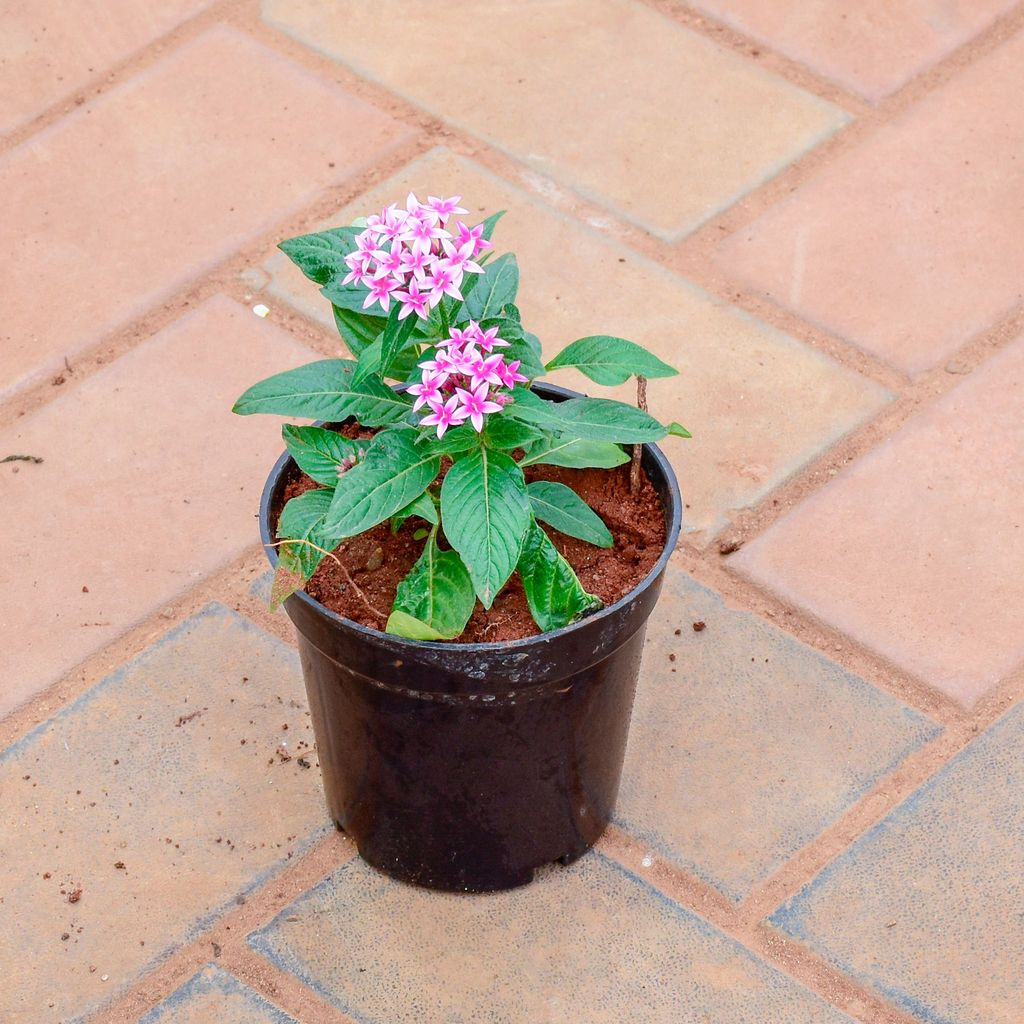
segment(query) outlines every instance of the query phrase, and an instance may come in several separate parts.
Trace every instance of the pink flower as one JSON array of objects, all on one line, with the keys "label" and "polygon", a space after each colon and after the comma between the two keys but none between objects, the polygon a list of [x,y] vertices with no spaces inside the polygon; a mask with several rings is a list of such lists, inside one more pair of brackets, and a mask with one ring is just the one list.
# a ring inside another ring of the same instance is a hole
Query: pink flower
[{"label": "pink flower", "polygon": [[491,352],[494,347],[507,347],[509,343],[497,337],[498,328],[494,327],[484,331],[480,330],[477,342],[485,352]]},{"label": "pink flower", "polygon": [[469,212],[457,205],[461,200],[461,196],[453,196],[447,199],[443,199],[433,196],[428,196],[427,207],[443,219],[447,219],[451,214],[465,214]]},{"label": "pink flower", "polygon": [[439,348],[435,350],[433,359],[419,363],[418,367],[424,370],[429,371],[442,383],[446,382],[451,375],[463,373],[463,364],[462,353],[457,350],[449,352]]},{"label": "pink flower", "polygon": [[408,389],[408,393],[417,397],[413,405],[413,412],[417,411],[425,404],[429,404],[432,408],[436,405],[441,404],[443,400],[440,389],[447,379],[446,375],[432,373],[428,371],[424,371],[421,383],[412,385]]},{"label": "pink flower", "polygon": [[493,247],[491,242],[483,238],[484,225],[480,224],[472,228],[467,227],[464,222],[458,221],[458,231],[454,238],[457,248],[462,249],[470,241],[473,245],[472,255],[475,256],[484,251]]},{"label": "pink flower", "polygon": [[437,437],[441,439],[449,426],[461,424],[470,414],[460,404],[458,395],[453,395],[443,404],[431,405],[431,413],[420,420],[420,425],[437,427]]},{"label": "pink flower", "polygon": [[354,283],[362,285],[367,277],[371,276],[368,269],[372,256],[370,252],[357,250],[345,257],[346,265],[350,268],[350,272],[343,280],[344,284]]},{"label": "pink flower", "polygon": [[398,242],[392,242],[391,252],[380,249],[373,251],[372,256],[377,262],[379,271],[394,276],[400,273],[402,269],[404,250],[403,246]]},{"label": "pink flower", "polygon": [[[379,301],[382,308],[385,312],[389,309],[390,293],[397,288],[400,282],[386,275],[381,275],[372,279],[369,285],[369,293],[364,301],[362,309],[366,309],[374,303]],[[395,293],[397,297],[403,293]]]},{"label": "pink flower", "polygon": [[442,300],[443,295],[447,294],[461,301],[462,295],[458,287],[461,273],[458,280],[451,271],[442,267],[439,262],[435,262],[432,275],[424,282],[430,290],[430,301],[433,306]]},{"label": "pink flower", "polygon": [[401,234],[402,239],[407,241],[414,250],[430,253],[434,240],[442,236],[444,230],[428,216],[410,215],[407,218]]},{"label": "pink flower", "polygon": [[526,382],[529,378],[517,372],[521,364],[521,360],[515,360],[507,364],[502,365],[498,371],[501,383],[506,388],[513,389],[517,382]]},{"label": "pink flower", "polygon": [[377,234],[368,228],[356,236],[355,240],[357,244],[357,252],[362,253],[370,253],[377,247]]},{"label": "pink flower", "polygon": [[442,241],[442,246],[447,257],[445,262],[448,266],[460,268],[463,272],[478,273],[484,273],[483,268],[472,260],[472,256],[475,255],[475,244],[471,239],[458,247],[446,239]]},{"label": "pink flower", "polygon": [[418,251],[411,249],[404,249],[402,254],[401,267],[401,272],[407,274],[411,273],[419,280],[423,280],[430,265],[433,261],[429,251]]},{"label": "pink flower", "polygon": [[449,338],[437,342],[439,346],[458,347],[473,343],[476,339],[478,332],[468,327],[464,329],[456,328],[451,328]]},{"label": "pink flower", "polygon": [[401,301],[402,308],[399,314],[399,319],[405,319],[413,310],[420,319],[428,319],[431,296],[429,292],[421,292],[417,281],[413,279],[408,285],[406,290],[395,291],[395,297]]},{"label": "pink flower", "polygon": [[478,386],[481,382],[500,387],[502,383],[501,371],[504,363],[503,357],[499,354],[484,359],[478,352],[468,368],[473,386]]},{"label": "pink flower", "polygon": [[489,400],[487,383],[481,383],[472,391],[456,388],[455,399],[461,403],[460,410],[463,414],[463,420],[469,418],[475,430],[479,432],[483,430],[484,415],[501,410],[502,406],[496,402]]}]

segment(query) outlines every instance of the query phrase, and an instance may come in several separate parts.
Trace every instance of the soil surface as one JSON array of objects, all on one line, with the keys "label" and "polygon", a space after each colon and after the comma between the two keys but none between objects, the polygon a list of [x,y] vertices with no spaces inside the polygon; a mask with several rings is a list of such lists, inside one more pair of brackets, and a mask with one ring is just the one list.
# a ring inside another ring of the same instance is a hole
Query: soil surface
[{"label": "soil surface", "polygon": [[[630,465],[612,469],[575,469],[537,465],[524,468],[526,481],[547,480],[567,484],[602,518],[614,538],[613,548],[601,548],[566,536],[542,523],[555,545],[575,570],[584,588],[610,604],[622,598],[646,577],[662,553],[666,535],[663,506],[646,474],[641,474],[641,486],[635,495],[629,492]],[[339,614],[360,624],[383,630],[399,583],[422,553],[424,541],[413,537],[425,524],[414,517],[393,534],[387,522],[344,542],[333,552],[342,565],[325,557],[305,589],[312,597]],[[464,633],[453,643],[496,642],[520,639],[540,633],[530,614],[518,573],[514,574],[488,611],[478,603]],[[285,492],[286,500],[320,485],[294,468]],[[352,437],[373,435],[343,428],[341,432]],[[441,531],[438,543],[447,547]]]}]

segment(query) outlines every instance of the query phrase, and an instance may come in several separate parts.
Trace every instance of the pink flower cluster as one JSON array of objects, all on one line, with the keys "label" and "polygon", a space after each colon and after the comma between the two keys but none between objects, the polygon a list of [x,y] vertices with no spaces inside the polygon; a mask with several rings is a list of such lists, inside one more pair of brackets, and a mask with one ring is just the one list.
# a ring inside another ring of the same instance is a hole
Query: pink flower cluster
[{"label": "pink flower cluster", "polygon": [[511,399],[511,391],[517,383],[525,382],[529,379],[519,372],[520,360],[507,362],[501,353],[493,353],[495,348],[507,347],[509,343],[497,337],[497,327],[484,330],[473,320],[464,329],[453,328],[448,338],[438,343],[432,358],[418,364],[423,373],[420,383],[409,386],[408,393],[415,396],[414,412],[427,405],[429,413],[420,419],[421,426],[436,426],[438,439],[442,437],[449,426],[459,425],[468,419],[477,433],[483,430],[485,415],[500,411]]},{"label": "pink flower cluster", "polygon": [[403,319],[414,312],[423,320],[446,294],[461,300],[459,288],[465,273],[482,273],[482,267],[473,260],[493,245],[483,237],[483,225],[471,227],[458,220],[454,232],[447,227],[452,215],[468,213],[459,206],[460,195],[444,199],[432,196],[423,204],[410,191],[404,211],[393,204],[367,219],[367,228],[356,237],[357,249],[344,258],[350,271],[343,283],[355,283],[370,289],[362,308],[378,304],[388,312],[392,296],[401,303],[399,318]]}]

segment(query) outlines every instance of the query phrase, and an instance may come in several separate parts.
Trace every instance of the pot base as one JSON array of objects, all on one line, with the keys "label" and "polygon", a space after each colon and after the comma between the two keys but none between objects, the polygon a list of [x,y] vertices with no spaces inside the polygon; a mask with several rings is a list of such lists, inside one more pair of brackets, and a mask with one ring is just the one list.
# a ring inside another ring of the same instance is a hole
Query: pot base
[{"label": "pot base", "polygon": [[[357,847],[360,858],[372,868],[398,881],[437,891],[472,893],[481,893],[503,891],[522,887],[531,883],[537,871],[550,864],[568,867],[589,852],[594,847],[592,843],[548,861],[544,861],[531,868],[516,871],[504,870],[496,864],[490,870],[475,876],[472,880],[457,885],[449,875],[434,875],[428,871],[410,871],[408,864],[395,860],[379,859]],[[345,828],[334,819],[335,830],[347,835]]]}]

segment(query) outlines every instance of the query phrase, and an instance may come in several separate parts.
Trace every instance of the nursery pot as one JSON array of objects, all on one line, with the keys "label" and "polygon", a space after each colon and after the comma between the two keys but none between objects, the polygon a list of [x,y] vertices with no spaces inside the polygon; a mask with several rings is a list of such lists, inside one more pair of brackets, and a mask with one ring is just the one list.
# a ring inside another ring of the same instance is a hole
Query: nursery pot
[{"label": "nursery pot", "polygon": [[[344,619],[301,591],[289,597],[284,606],[296,629],[329,815],[355,842],[364,861],[400,880],[442,890],[485,891],[512,888],[529,882],[541,864],[575,861],[597,841],[611,818],[618,789],[647,621],[661,590],[664,570],[681,528],[681,499],[672,467],[657,447],[645,444],[642,463],[660,497],[665,514],[666,546],[651,573],[624,598],[566,628],[507,643],[463,643],[413,642]],[[261,499],[260,526],[264,544],[271,542],[271,512],[280,509],[292,464],[284,454],[273,468]],[[537,384],[535,391],[560,401],[577,395],[564,389]],[[266,547],[272,565],[277,562],[275,548]]]}]

